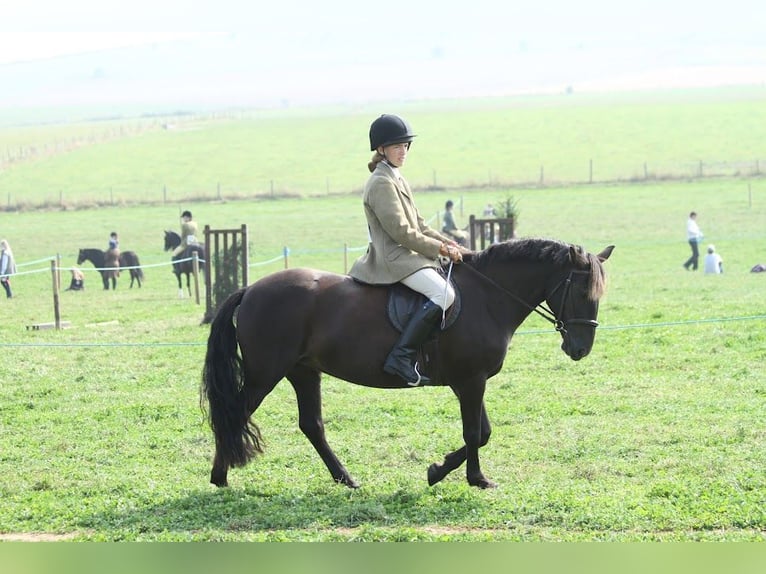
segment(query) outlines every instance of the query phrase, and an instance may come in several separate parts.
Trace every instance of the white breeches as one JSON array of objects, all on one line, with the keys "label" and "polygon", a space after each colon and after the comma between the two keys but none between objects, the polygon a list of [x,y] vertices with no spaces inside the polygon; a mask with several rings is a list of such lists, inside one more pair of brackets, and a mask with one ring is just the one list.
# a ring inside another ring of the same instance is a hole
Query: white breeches
[{"label": "white breeches", "polygon": [[419,270],[401,280],[404,285],[424,295],[443,310],[447,310],[453,303],[455,299],[455,294],[454,290],[438,272],[435,268],[428,267]]}]

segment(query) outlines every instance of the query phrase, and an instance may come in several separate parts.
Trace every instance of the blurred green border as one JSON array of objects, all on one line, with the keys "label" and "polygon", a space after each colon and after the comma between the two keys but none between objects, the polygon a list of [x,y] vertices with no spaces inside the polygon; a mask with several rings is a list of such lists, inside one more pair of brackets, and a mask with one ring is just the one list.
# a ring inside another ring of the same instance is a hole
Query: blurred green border
[{"label": "blurred green border", "polygon": [[704,573],[763,573],[766,566],[766,545],[757,543],[420,543],[371,543],[353,544],[331,543],[96,543],[27,543],[12,542],[0,544],[0,568],[2,572],[16,574],[54,573],[59,574],[176,572],[222,574],[231,570],[253,572],[277,572],[323,574],[366,574],[454,572],[472,573],[485,570],[489,572],[580,573],[606,572],[633,573],[693,572]]}]

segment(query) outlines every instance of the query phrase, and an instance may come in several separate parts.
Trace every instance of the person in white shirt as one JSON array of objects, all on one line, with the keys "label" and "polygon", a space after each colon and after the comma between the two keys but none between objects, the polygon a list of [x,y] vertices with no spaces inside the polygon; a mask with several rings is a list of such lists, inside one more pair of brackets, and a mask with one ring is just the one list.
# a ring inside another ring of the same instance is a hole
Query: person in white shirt
[{"label": "person in white shirt", "polygon": [[703,235],[696,221],[697,213],[692,210],[687,221],[687,237],[692,253],[688,260],[683,265],[684,268],[688,270],[698,270],[699,255],[698,244],[701,240],[702,242]]},{"label": "person in white shirt", "polygon": [[715,251],[715,247],[713,245],[709,245],[707,249],[707,254],[704,261],[704,270],[705,274],[719,274],[723,273],[723,262],[721,256]]},{"label": "person in white shirt", "polygon": [[0,242],[0,283],[4,288],[8,299],[13,297],[10,280],[10,276],[16,273],[16,266],[14,256],[11,247],[6,239],[2,239]]}]

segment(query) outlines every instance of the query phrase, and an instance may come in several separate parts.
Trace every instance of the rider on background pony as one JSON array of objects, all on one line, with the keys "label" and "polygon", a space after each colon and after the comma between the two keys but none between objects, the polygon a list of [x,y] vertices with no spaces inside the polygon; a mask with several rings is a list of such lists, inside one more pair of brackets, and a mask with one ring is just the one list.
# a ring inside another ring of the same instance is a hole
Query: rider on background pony
[{"label": "rider on background pony", "polygon": [[198,244],[197,234],[198,230],[197,223],[192,220],[192,213],[186,209],[181,216],[181,242],[173,251],[172,256],[175,257],[182,255],[188,246]]},{"label": "rider on background pony", "polygon": [[466,247],[468,235],[464,230],[458,228],[455,222],[454,215],[452,211],[454,204],[452,200],[448,200],[445,204],[445,211],[443,217],[443,223],[442,232],[460,245]]}]

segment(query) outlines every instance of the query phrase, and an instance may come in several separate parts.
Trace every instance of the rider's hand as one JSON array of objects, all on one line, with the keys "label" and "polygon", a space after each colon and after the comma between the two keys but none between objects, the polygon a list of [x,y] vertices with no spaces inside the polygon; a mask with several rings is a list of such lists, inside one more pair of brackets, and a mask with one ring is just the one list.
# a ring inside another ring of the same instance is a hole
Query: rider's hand
[{"label": "rider's hand", "polygon": [[458,263],[462,262],[462,254],[457,246],[452,244],[446,243],[442,243],[440,250],[440,254],[444,256],[449,258],[453,262]]}]

